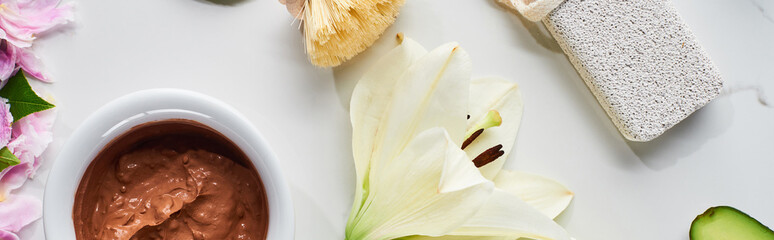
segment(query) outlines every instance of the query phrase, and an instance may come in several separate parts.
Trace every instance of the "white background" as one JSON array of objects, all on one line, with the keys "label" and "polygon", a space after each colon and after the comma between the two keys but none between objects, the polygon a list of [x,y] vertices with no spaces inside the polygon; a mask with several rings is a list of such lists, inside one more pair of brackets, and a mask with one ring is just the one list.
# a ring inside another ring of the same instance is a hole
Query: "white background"
[{"label": "white background", "polygon": [[[525,97],[525,113],[515,149],[506,167],[542,174],[561,181],[577,194],[573,204],[558,220],[578,240],[659,239],[685,239],[692,219],[712,205],[732,205],[750,214],[766,224],[774,227],[774,101],[768,107],[759,100],[767,93],[774,98],[774,0],[679,0],[674,3],[727,80],[724,94],[655,141],[647,143],[629,143],[622,138],[553,40],[546,37],[543,27],[522,21],[489,0],[408,0],[397,21],[372,48],[341,67],[325,70],[309,65],[304,54],[301,35],[284,8],[275,0],[240,0],[228,6],[199,0],[85,0],[77,2],[76,22],[36,42],[35,50],[55,79],[55,84],[34,84],[37,90],[55,95],[60,113],[55,127],[55,139],[36,178],[26,184],[22,192],[42,196],[44,183],[52,162],[72,131],[92,112],[113,98],[142,89],[169,87],[194,90],[219,98],[245,114],[273,146],[291,185],[297,219],[297,239],[342,239],[353,192],[354,179],[347,103],[356,79],[376,58],[395,45],[393,36],[400,31],[430,49],[448,41],[458,41],[474,61],[474,76],[499,75],[519,83]],[[43,224],[38,221],[23,231],[22,239],[43,239]]]}]

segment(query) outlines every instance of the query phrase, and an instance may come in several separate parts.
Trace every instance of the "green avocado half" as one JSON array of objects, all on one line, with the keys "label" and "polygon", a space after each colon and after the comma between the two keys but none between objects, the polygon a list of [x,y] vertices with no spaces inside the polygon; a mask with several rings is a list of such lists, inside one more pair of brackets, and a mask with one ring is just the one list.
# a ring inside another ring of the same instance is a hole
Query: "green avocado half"
[{"label": "green avocado half", "polygon": [[707,209],[703,214],[697,216],[691,224],[690,235],[690,240],[774,240],[774,231],[773,231],[750,216],[732,207],[726,206],[718,206]]}]

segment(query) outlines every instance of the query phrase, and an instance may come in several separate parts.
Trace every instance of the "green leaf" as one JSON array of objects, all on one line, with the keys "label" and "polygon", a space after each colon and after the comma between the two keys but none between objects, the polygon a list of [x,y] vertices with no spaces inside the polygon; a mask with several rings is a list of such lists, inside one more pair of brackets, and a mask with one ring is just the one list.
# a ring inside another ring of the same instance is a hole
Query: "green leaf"
[{"label": "green leaf", "polygon": [[20,163],[20,160],[7,148],[9,147],[3,147],[0,151],[0,171],[1,171],[8,167],[16,165]]},{"label": "green leaf", "polygon": [[0,97],[7,98],[10,105],[10,111],[14,119],[14,122],[30,114],[55,107],[56,106],[39,97],[30,86],[22,71],[20,69],[14,76],[9,79],[4,87],[0,91]]}]

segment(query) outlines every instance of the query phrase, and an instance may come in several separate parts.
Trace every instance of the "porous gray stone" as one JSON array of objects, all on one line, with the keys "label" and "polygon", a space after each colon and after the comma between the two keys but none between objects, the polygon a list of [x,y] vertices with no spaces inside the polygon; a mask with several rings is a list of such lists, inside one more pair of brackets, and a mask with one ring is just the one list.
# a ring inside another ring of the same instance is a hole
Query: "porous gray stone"
[{"label": "porous gray stone", "polygon": [[632,141],[648,141],[654,139],[709,102],[719,94],[722,86],[722,80],[719,72],[669,0],[566,0],[550,13],[543,21],[547,28],[558,42],[587,85],[624,137]]}]

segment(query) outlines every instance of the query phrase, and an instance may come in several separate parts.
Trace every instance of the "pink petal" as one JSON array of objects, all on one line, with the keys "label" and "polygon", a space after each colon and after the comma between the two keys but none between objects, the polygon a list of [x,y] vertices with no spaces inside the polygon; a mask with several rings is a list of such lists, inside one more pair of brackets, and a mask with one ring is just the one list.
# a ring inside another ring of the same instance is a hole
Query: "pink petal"
[{"label": "pink petal", "polygon": [[34,38],[35,31],[26,26],[26,19],[22,16],[18,14],[18,10],[12,9],[13,5],[11,4],[6,5],[0,5],[0,27],[7,35],[3,38],[17,47],[30,47]]},{"label": "pink petal", "polygon": [[54,8],[59,4],[60,0],[16,0],[17,6],[21,9],[35,9],[46,10]]},{"label": "pink petal", "polygon": [[16,68],[16,64],[18,60],[17,48],[11,44],[4,40],[0,43],[0,81],[4,81],[11,77],[11,75],[15,72]]},{"label": "pink petal", "polygon": [[42,69],[42,65],[39,59],[32,52],[27,49],[18,49],[17,53],[19,66],[28,74],[33,77],[39,80],[46,82],[51,82],[49,77],[47,73]]},{"label": "pink petal", "polygon": [[0,239],[5,240],[19,240],[18,236],[15,234],[7,231],[1,230],[0,231]]},{"label": "pink petal", "polygon": [[5,39],[18,47],[25,48],[30,46],[36,35],[48,30],[57,25],[73,20],[72,5],[68,4],[57,6],[60,1],[43,0],[45,1],[34,1],[24,0],[20,1],[14,0],[8,0],[3,2],[0,11],[0,27],[6,34]]},{"label": "pink petal", "polygon": [[13,121],[13,117],[10,111],[10,106],[7,102],[7,99],[0,97],[0,146],[6,146],[10,140],[12,135],[12,127],[11,125]]},{"label": "pink petal", "polygon": [[1,172],[0,173],[0,200],[8,197],[11,191],[17,189],[23,185],[28,178],[27,173],[32,166],[31,164],[21,164],[8,167]]},{"label": "pink petal", "polygon": [[0,203],[0,230],[11,232],[17,232],[30,223],[38,219],[42,216],[42,202],[38,199],[34,197],[25,195],[10,195],[9,197]]},{"label": "pink petal", "polygon": [[12,139],[8,144],[8,148],[21,160],[20,166],[24,164],[29,165],[27,172],[27,177],[33,177],[40,164],[39,158],[53,139],[52,128],[56,113],[56,109],[47,110],[31,114],[23,118],[18,120],[13,124]]}]

